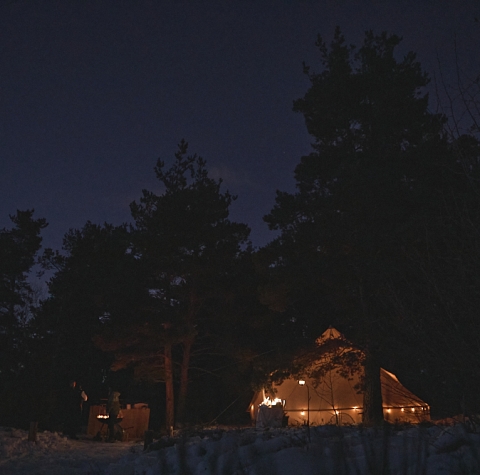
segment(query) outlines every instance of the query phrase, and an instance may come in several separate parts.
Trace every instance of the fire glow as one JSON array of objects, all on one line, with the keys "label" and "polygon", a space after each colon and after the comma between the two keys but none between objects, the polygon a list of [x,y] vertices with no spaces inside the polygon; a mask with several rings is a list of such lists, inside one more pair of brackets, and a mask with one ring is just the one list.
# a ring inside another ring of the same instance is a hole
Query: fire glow
[{"label": "fire glow", "polygon": [[280,405],[284,406],[284,401],[281,400],[283,399],[277,398],[271,400],[270,397],[266,397],[260,405],[264,405],[270,407]]}]

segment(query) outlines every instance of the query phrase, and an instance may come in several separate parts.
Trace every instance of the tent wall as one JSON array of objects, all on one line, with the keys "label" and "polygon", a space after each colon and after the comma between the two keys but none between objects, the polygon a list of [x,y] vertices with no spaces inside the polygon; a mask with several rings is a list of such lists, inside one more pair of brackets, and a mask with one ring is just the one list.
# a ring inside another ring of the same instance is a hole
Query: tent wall
[{"label": "tent wall", "polygon": [[[273,386],[273,393],[262,391],[257,392],[251,402],[249,409],[252,421],[256,420],[259,406],[267,396],[281,399],[284,404],[284,409],[289,425],[299,425],[306,424],[309,419],[310,425],[338,424],[344,425],[361,423],[362,419],[363,394],[358,392],[355,386],[360,383],[360,376],[356,375],[351,379],[345,379],[332,370],[320,383],[310,378],[304,378],[306,385],[300,385],[297,379],[291,378],[287,379],[280,384]],[[394,375],[382,369],[381,376],[382,395],[385,420],[392,422],[396,421],[417,423],[423,420],[429,420],[429,406],[403,386]]]},{"label": "tent wall", "polygon": [[[249,410],[253,422],[257,420],[258,408],[267,396],[282,399],[283,407],[289,425],[305,424],[308,422],[312,425],[335,424],[353,424],[362,422],[363,395],[360,391],[361,374],[357,374],[349,378],[343,378],[335,369],[328,372],[319,380],[302,377],[306,384],[300,385],[298,379],[292,378],[286,379],[281,383],[273,386],[273,391],[269,394],[264,390],[256,393],[251,402]],[[381,382],[384,416],[387,421],[413,422],[414,423],[430,419],[429,406],[403,386],[395,375],[381,368]],[[321,346],[330,340],[340,339],[343,344],[342,351],[349,351],[353,349],[340,333],[334,328],[330,327],[317,340],[317,345]],[[321,367],[325,360],[312,362],[312,367]]]}]

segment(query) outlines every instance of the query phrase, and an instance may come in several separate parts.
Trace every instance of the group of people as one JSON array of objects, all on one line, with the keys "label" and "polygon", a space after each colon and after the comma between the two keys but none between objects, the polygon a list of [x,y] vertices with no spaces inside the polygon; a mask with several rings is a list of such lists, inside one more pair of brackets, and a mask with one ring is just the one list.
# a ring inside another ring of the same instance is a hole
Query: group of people
[{"label": "group of people", "polygon": [[[65,407],[64,428],[63,432],[72,439],[78,439],[78,434],[80,430],[84,403],[88,400],[88,396],[79,384],[75,380],[71,380],[69,385],[69,389],[65,398]],[[108,421],[108,441],[114,442],[115,438],[115,425],[118,421],[118,417],[120,412],[120,392],[110,389],[107,404],[107,412],[109,416]]]}]

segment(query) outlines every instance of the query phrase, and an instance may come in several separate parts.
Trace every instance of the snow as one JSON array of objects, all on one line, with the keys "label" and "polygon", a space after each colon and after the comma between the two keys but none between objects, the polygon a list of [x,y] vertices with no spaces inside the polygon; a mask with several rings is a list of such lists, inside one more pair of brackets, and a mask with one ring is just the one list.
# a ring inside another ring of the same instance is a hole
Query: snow
[{"label": "snow", "polygon": [[60,434],[48,432],[38,432],[36,442],[28,442],[28,432],[22,430],[5,428],[0,427],[0,475],[43,474],[47,475],[80,474],[104,474],[110,465],[130,453],[143,451],[143,445],[131,443],[97,443],[87,439],[72,440]]},{"label": "snow", "polygon": [[443,426],[392,428],[388,433],[355,427],[338,428],[333,426],[311,427],[309,431],[304,427],[263,430],[254,429],[212,428],[191,432],[189,436],[159,439],[145,452],[141,442],[123,442],[107,443],[89,439],[71,440],[57,433],[38,432],[36,442],[29,442],[25,431],[0,427],[0,475],[44,474],[149,475],[182,474],[201,475],[257,475],[359,474],[386,473],[397,475],[422,473],[426,475],[480,473],[480,433],[459,424],[448,427]]}]

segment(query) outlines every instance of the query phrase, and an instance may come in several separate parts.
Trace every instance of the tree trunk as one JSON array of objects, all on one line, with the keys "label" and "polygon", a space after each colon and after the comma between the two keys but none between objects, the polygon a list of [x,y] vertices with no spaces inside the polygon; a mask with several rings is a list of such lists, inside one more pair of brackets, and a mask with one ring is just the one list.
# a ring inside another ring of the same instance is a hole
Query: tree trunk
[{"label": "tree trunk", "polygon": [[185,415],[188,391],[189,377],[188,379],[192,348],[196,334],[194,322],[195,322],[197,312],[200,304],[197,292],[197,287],[194,279],[189,295],[189,305],[186,319],[187,327],[187,333],[183,341],[183,351],[181,367],[180,383],[180,387],[177,412],[177,419],[179,423],[184,424],[186,413]]},{"label": "tree trunk", "polygon": [[191,351],[193,343],[193,339],[187,338],[183,343],[183,354],[181,367],[180,384],[180,388],[178,401],[177,414],[177,421],[182,424],[185,422],[185,414],[187,397],[188,389],[188,377],[191,355]]},{"label": "tree trunk", "polygon": [[366,344],[364,370],[364,385],[363,410],[362,423],[368,426],[382,426],[384,421],[380,374],[381,370],[377,351],[373,348],[371,344],[374,326],[371,309],[368,308],[366,299],[365,299],[363,278],[360,278],[359,291],[361,302]]},{"label": "tree trunk", "polygon": [[384,419],[382,401],[380,370],[380,365],[376,353],[369,348],[368,348],[366,352],[365,366],[363,408],[363,415],[362,420],[365,425],[370,426],[379,426],[383,425]]},{"label": "tree trunk", "polygon": [[166,425],[167,435],[171,436],[173,435],[174,419],[174,400],[173,377],[172,352],[172,346],[170,343],[166,343],[164,350],[165,379],[166,387]]}]

